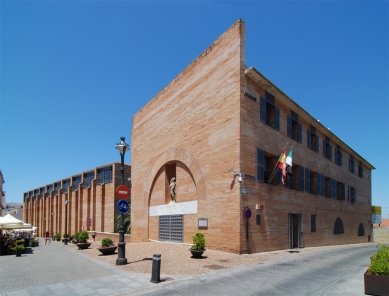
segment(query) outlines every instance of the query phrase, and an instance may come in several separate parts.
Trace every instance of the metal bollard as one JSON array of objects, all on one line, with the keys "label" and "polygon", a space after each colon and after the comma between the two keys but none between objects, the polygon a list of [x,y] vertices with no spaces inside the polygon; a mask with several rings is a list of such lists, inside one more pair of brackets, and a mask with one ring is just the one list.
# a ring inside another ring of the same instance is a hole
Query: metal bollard
[{"label": "metal bollard", "polygon": [[160,277],[161,259],[161,254],[154,254],[153,257],[152,272],[151,279],[150,281],[154,283],[158,283],[161,281]]}]

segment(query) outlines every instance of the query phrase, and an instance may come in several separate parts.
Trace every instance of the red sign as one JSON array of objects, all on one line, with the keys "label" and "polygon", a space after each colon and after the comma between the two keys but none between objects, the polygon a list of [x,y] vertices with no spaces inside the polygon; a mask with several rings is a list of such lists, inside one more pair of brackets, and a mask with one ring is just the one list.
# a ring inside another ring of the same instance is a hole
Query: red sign
[{"label": "red sign", "polygon": [[123,185],[121,185],[116,188],[116,194],[119,199],[127,199],[130,195],[130,190],[127,186]]}]

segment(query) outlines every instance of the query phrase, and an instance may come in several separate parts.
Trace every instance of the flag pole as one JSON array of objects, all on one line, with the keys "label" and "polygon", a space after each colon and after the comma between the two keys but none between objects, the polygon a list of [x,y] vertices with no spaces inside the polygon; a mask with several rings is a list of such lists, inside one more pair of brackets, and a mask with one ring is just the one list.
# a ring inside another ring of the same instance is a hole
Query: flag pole
[{"label": "flag pole", "polygon": [[[270,177],[268,181],[268,184],[271,182],[274,177],[275,174],[277,169],[277,165],[280,158],[279,156],[279,159],[278,159],[274,168]],[[284,149],[285,151],[288,144],[288,141],[287,143],[284,148],[283,148],[281,153],[283,153]]]}]

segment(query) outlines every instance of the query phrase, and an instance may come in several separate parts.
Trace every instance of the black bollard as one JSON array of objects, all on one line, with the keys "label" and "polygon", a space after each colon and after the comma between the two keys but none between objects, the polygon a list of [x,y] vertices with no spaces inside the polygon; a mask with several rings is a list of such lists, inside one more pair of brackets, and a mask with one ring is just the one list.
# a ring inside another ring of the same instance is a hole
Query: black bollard
[{"label": "black bollard", "polygon": [[154,254],[153,257],[152,272],[151,279],[150,281],[154,283],[158,283],[161,281],[160,278],[161,259],[161,254]]}]

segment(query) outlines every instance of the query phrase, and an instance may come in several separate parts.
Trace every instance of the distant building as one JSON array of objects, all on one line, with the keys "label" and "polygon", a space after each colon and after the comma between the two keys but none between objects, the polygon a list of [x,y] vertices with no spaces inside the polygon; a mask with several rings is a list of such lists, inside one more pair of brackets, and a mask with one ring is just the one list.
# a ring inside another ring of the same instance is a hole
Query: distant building
[{"label": "distant building", "polygon": [[[267,251],[300,247],[308,247],[369,242],[371,233],[371,174],[374,167],[256,69],[245,65],[245,23],[239,20],[231,27],[137,113],[133,117],[132,144],[132,172],[133,178],[131,219],[132,241],[157,240],[191,244],[193,235],[199,231],[204,233],[207,247],[241,253]],[[293,145],[292,176],[285,185],[281,185],[281,172],[275,169],[278,158],[285,147],[289,150]],[[290,79],[303,88],[310,87],[303,81],[297,80],[291,72]],[[316,112],[329,112],[337,106],[329,106]],[[345,110],[345,120],[351,115]],[[263,35],[263,44],[268,45]]]},{"label": "distant building", "polygon": [[[38,227],[37,234],[43,236],[46,230],[53,234],[60,233],[65,235],[65,220],[67,220],[67,231],[70,236],[77,231],[88,230],[95,230],[98,232],[115,232],[115,218],[118,213],[117,205],[118,199],[115,195],[115,189],[121,184],[120,163],[114,163],[104,165],[36,188],[24,193],[24,204],[23,211],[26,222]],[[130,186],[131,166],[125,163],[125,185]],[[68,206],[64,205],[66,200],[68,200]]]}]

